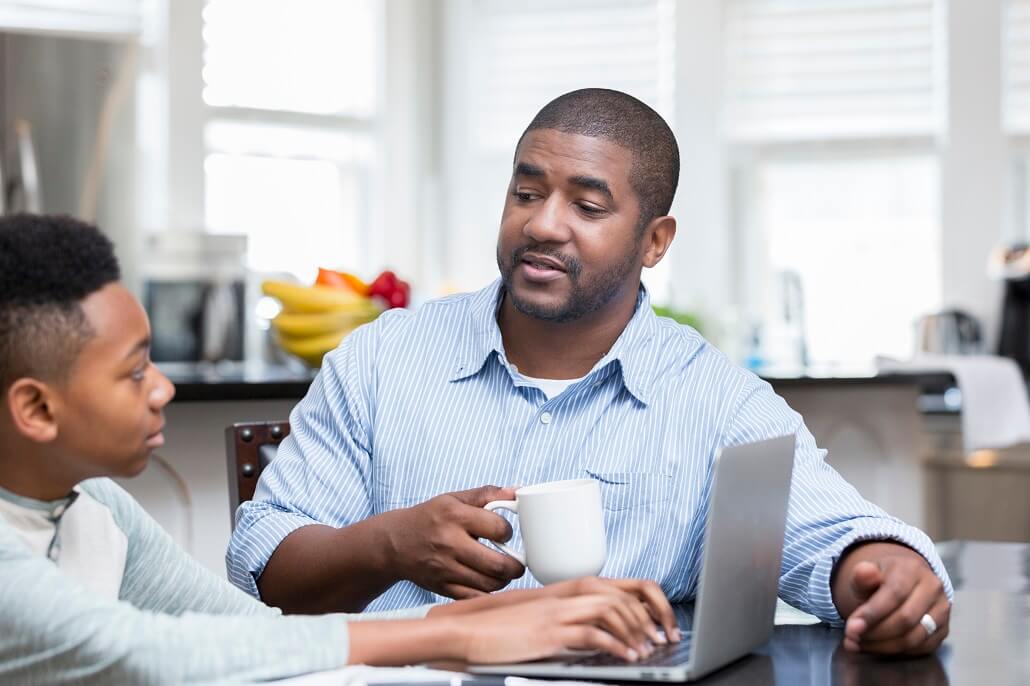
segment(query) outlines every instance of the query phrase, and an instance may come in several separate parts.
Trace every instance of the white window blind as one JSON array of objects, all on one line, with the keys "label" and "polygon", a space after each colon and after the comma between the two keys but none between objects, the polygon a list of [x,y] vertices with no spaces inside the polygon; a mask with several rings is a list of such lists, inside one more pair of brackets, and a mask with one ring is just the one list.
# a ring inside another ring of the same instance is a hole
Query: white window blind
[{"label": "white window blind", "polygon": [[208,105],[241,107],[366,117],[375,113],[377,72],[375,67],[379,45],[377,26],[378,4],[371,0],[292,0],[286,3],[275,0],[208,0],[204,12],[204,100]]},{"label": "white window blind", "polygon": [[943,127],[945,86],[943,0],[727,0],[725,23],[727,84],[726,102],[727,132],[732,140],[761,141],[936,135]]},{"label": "white window blind", "polygon": [[1030,0],[1008,0],[1005,15],[1003,32],[1004,96],[1004,115],[1006,129],[1011,133],[1030,133]]},{"label": "white window blind", "polygon": [[674,1],[668,0],[485,0],[466,4],[471,40],[468,56],[469,79],[472,87],[473,139],[479,149],[511,152],[515,141],[538,110],[557,95],[583,87],[603,87],[625,91],[649,104],[668,119],[671,115],[673,94]]}]

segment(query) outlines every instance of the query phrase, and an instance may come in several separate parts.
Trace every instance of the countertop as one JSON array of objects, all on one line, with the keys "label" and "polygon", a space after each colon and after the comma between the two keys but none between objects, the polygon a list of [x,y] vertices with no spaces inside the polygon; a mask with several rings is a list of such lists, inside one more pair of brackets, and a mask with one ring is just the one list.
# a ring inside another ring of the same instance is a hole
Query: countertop
[{"label": "countertop", "polygon": [[[230,363],[158,363],[158,367],[177,385],[177,402],[278,399],[299,399],[304,396],[317,370],[309,370],[299,366],[274,365],[259,363]],[[776,388],[900,385],[918,385],[927,397],[938,397],[955,386],[955,379],[949,372],[904,374],[900,373],[877,374],[872,369],[813,369],[799,370],[762,370],[759,374]]]}]

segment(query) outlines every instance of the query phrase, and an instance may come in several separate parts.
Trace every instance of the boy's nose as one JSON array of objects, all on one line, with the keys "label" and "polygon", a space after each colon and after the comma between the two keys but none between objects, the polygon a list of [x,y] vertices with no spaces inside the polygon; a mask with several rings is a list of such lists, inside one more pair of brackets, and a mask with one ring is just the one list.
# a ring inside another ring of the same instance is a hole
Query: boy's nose
[{"label": "boy's nose", "polygon": [[159,377],[150,395],[150,404],[153,409],[161,409],[171,401],[175,394],[175,386],[164,374],[158,371]]}]

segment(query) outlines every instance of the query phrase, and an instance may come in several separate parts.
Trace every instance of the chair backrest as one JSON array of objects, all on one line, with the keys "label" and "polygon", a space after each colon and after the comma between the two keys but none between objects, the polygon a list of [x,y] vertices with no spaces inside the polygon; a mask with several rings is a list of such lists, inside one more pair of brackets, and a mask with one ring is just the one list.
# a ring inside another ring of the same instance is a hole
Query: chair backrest
[{"label": "chair backrest", "polygon": [[288,420],[278,421],[246,422],[236,423],[226,428],[226,449],[228,473],[229,499],[231,526],[235,526],[235,513],[241,503],[249,500],[253,497],[258,479],[263,469],[275,456],[279,443],[291,432]]}]

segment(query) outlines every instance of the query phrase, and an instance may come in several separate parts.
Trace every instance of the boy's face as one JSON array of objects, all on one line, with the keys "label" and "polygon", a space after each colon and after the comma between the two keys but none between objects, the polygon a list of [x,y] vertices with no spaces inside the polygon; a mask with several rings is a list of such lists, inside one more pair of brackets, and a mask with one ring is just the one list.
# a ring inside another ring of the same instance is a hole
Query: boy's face
[{"label": "boy's face", "polygon": [[147,315],[133,295],[123,285],[112,283],[89,295],[80,305],[95,335],[84,346],[70,371],[67,382],[56,389],[54,416],[58,429],[54,447],[81,479],[99,476],[134,476],[145,468],[150,453],[163,444],[163,407],[174,397],[174,386],[149,360],[150,329]]}]

